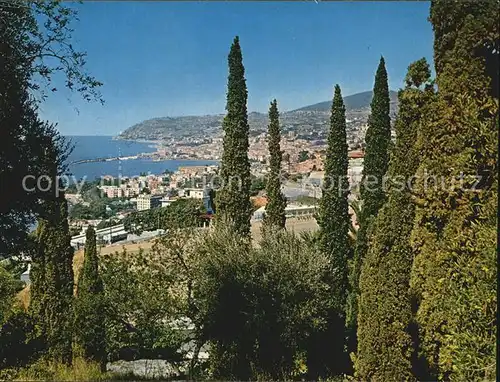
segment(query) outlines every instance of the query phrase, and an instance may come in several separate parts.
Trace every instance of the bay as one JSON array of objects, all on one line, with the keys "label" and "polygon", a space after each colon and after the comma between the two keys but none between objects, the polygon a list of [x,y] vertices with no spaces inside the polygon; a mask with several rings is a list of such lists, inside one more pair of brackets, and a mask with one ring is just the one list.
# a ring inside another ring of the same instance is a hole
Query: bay
[{"label": "bay", "polygon": [[173,160],[155,161],[147,159],[131,159],[116,161],[82,163],[76,164],[70,164],[74,161],[101,158],[107,158],[131,156],[144,153],[157,151],[152,143],[120,140],[115,140],[110,136],[66,136],[74,147],[73,151],[68,159],[69,167],[67,171],[77,179],[85,179],[90,181],[106,175],[110,175],[114,177],[123,176],[131,177],[140,175],[141,173],[152,174],[161,174],[166,170],[175,171],[182,166],[196,166],[217,164],[217,161],[201,160]]}]

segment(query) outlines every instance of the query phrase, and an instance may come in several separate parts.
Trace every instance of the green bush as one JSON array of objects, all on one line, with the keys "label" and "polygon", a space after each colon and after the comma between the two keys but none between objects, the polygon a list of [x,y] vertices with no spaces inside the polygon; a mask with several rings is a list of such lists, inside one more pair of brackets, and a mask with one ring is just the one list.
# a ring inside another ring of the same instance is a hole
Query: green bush
[{"label": "green bush", "polygon": [[326,331],[328,324],[328,314],[331,303],[331,288],[324,280],[329,268],[329,260],[292,234],[284,232],[273,232],[254,248],[234,233],[229,224],[222,224],[199,240],[194,252],[196,258],[194,271],[195,275],[194,296],[199,312],[199,321],[204,323],[200,337],[210,343],[210,365],[213,379],[286,379],[304,377],[308,370],[307,352],[314,334]]}]

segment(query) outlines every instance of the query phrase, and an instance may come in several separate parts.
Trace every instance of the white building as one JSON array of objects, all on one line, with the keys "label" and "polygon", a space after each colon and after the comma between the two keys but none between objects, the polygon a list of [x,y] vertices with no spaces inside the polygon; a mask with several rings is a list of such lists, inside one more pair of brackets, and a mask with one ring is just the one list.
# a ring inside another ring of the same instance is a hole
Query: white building
[{"label": "white building", "polygon": [[167,207],[173,203],[176,199],[172,199],[168,196],[166,196],[161,199],[161,207]]},{"label": "white building", "polygon": [[[316,210],[318,206],[314,205],[296,205],[290,204],[285,209],[285,214],[287,218],[302,216],[312,216]],[[265,212],[265,206],[262,206],[253,213],[252,220],[258,221],[263,219]]]},{"label": "white building", "polygon": [[189,198],[196,199],[203,199],[207,197],[208,197],[208,191],[207,189],[188,188],[179,190],[179,197]]},{"label": "white building", "polygon": [[137,197],[137,210],[140,211],[148,210],[154,208],[161,206],[161,202],[162,196],[158,195],[142,194]]}]

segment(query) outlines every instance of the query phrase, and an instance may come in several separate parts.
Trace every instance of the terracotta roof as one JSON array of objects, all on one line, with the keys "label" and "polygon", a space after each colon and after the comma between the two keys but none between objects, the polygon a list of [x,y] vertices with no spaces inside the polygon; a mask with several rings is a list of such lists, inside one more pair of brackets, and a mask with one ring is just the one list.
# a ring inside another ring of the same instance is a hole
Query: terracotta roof
[{"label": "terracotta roof", "polygon": [[348,153],[348,157],[351,158],[355,159],[356,158],[364,158],[364,152],[359,150],[355,151],[351,151]]}]

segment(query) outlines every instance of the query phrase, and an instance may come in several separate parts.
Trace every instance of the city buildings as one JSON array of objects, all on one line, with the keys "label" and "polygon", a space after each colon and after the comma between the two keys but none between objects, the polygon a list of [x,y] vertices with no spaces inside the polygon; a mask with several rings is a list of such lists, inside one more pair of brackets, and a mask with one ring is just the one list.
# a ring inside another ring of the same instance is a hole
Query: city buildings
[{"label": "city buildings", "polygon": [[161,201],[162,197],[159,195],[142,194],[137,197],[137,210],[140,211],[148,210],[154,208],[161,206]]}]

